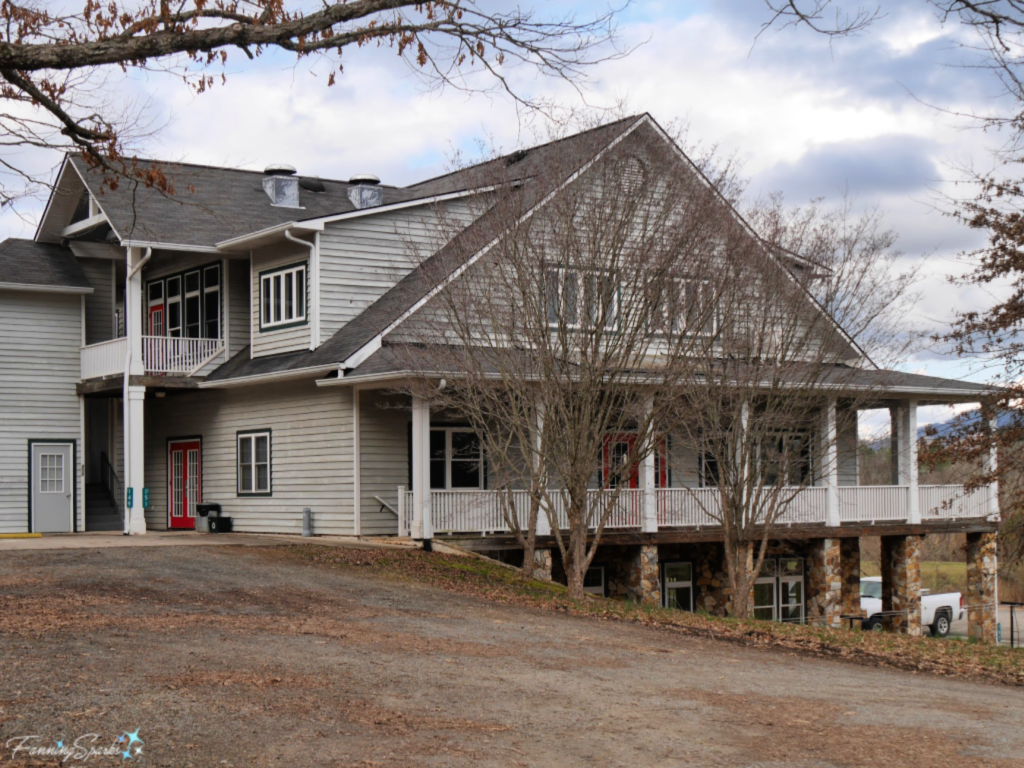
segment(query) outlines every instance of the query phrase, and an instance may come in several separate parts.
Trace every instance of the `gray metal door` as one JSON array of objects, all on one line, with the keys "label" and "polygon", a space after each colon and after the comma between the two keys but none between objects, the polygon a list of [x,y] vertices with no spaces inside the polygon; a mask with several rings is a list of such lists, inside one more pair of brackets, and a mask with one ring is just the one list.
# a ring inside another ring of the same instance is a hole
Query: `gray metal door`
[{"label": "gray metal door", "polygon": [[72,446],[67,444],[34,443],[31,449],[31,489],[33,533],[72,532],[72,518],[74,499]]}]

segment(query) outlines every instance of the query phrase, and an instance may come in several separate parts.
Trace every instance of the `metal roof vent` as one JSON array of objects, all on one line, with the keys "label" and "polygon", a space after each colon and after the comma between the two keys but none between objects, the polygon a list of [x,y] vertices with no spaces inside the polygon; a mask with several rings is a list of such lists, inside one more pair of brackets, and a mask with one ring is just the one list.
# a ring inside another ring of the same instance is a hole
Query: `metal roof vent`
[{"label": "metal roof vent", "polygon": [[383,204],[383,190],[380,186],[380,179],[376,176],[369,174],[358,174],[351,177],[349,181],[352,186],[348,189],[348,197],[355,208],[360,210],[379,206]]},{"label": "metal roof vent", "polygon": [[299,179],[295,177],[296,169],[288,165],[270,165],[264,171],[265,176],[262,183],[264,190],[274,206],[294,208],[299,208]]}]

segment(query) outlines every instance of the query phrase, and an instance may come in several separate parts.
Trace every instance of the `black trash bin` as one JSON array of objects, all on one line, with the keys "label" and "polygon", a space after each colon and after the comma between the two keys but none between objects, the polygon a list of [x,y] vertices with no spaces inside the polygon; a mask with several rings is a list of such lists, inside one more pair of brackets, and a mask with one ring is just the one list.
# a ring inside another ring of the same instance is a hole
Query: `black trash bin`
[{"label": "black trash bin", "polygon": [[196,505],[196,511],[200,517],[206,517],[211,516],[215,517],[219,516],[221,509],[220,503],[200,503]]},{"label": "black trash bin", "polygon": [[232,518],[228,517],[210,517],[208,520],[210,533],[227,533],[232,532]]}]

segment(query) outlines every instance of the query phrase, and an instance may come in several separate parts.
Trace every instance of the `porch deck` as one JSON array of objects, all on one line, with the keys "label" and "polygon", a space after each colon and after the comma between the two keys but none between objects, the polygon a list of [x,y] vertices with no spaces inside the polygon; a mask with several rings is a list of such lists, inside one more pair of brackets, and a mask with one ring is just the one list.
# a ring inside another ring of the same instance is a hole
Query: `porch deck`
[{"label": "porch deck", "polygon": [[[838,488],[839,524],[917,524],[970,520],[985,521],[993,517],[992,488],[987,486],[967,493],[962,485],[921,486],[917,488],[919,521],[912,511],[910,486],[843,486]],[[720,493],[716,488],[659,488],[653,492],[653,515],[646,515],[646,491],[639,489],[619,490],[605,530],[652,533],[662,530],[694,529],[698,530],[719,528]],[[430,520],[424,539],[434,535],[484,535],[510,533],[505,510],[513,510],[519,525],[525,527],[530,507],[530,494],[524,490],[432,490],[429,494]],[[792,497],[775,525],[780,526],[827,526],[827,487],[822,487],[792,488]],[[414,518],[414,494],[403,487],[398,488],[398,513],[399,535],[411,535]],[[555,518],[562,530],[568,528],[564,497],[554,494]],[[600,497],[616,491],[591,490],[588,502],[594,510],[602,509],[606,501]],[[540,520],[538,533],[547,534],[547,520]]]},{"label": "porch deck", "polygon": [[[146,375],[165,375],[192,376],[215,360],[226,349],[223,339],[188,338],[175,338],[163,336],[142,336],[142,356]],[[81,379],[86,380],[124,374],[129,348],[129,338],[123,337],[81,347]]]}]

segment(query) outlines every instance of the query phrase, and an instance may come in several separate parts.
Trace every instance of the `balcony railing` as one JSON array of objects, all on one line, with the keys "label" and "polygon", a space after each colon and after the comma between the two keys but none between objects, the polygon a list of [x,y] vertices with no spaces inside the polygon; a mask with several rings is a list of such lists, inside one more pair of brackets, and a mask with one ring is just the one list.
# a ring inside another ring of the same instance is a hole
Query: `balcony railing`
[{"label": "balcony railing", "polygon": [[[191,376],[214,360],[224,349],[224,341],[219,339],[177,338],[158,336],[142,336],[143,363],[146,375],[168,375]],[[81,379],[91,379],[124,374],[129,342],[126,337],[81,347]]]},{"label": "balcony railing", "polygon": [[[519,525],[525,528],[530,510],[530,497],[528,491],[470,490],[431,490],[430,497],[432,532],[439,534],[485,534],[509,532],[505,510],[513,510]],[[670,488],[656,490],[654,499],[658,528],[712,528],[720,526],[721,502],[718,490],[713,488]],[[844,486],[838,488],[840,523],[907,522],[910,491],[906,486]],[[990,489],[986,487],[967,493],[961,485],[919,486],[919,511],[922,520],[986,518],[991,514]],[[787,505],[774,524],[779,526],[826,525],[827,488],[822,487],[782,489],[783,498],[789,493]],[[644,514],[645,493],[641,490],[620,490],[605,525],[606,529],[641,529]],[[413,492],[399,488],[399,533],[408,535],[414,518]],[[601,496],[612,491],[592,490],[588,492],[588,510],[593,528],[606,500]],[[550,494],[555,518],[561,530],[568,527],[564,498],[559,494]]]}]

